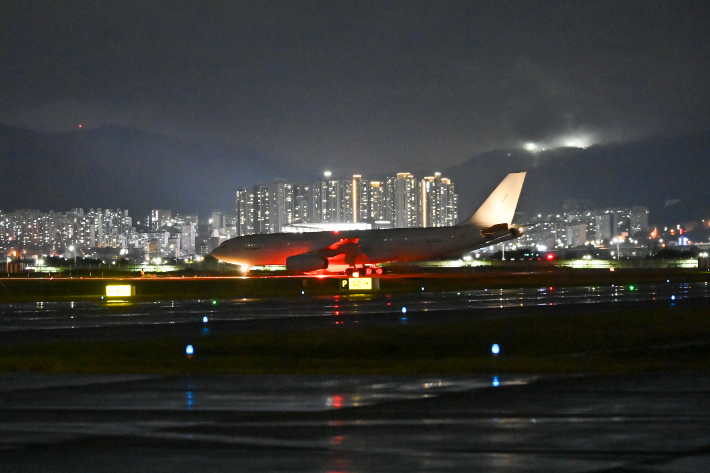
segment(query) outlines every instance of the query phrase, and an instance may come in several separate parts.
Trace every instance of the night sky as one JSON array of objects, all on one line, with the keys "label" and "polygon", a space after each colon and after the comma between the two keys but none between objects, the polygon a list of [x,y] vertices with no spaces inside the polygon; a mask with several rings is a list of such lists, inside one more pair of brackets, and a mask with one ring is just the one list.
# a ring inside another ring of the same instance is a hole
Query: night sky
[{"label": "night sky", "polygon": [[479,152],[534,143],[541,147],[578,146],[660,136],[677,136],[707,129],[710,116],[710,4],[705,1],[489,1],[485,2],[441,1],[327,1],[50,1],[4,0],[0,9],[0,122],[7,125],[52,132],[88,129],[110,124],[192,141],[248,148],[277,162],[288,162],[320,170],[372,173],[412,168],[437,170],[465,161]]}]

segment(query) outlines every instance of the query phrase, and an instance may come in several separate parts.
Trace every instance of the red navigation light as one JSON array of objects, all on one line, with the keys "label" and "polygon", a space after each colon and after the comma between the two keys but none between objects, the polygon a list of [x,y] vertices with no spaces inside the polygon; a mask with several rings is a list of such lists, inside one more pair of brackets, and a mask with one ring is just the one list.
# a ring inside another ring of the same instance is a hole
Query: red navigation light
[{"label": "red navigation light", "polygon": [[335,395],[337,396],[332,396],[330,399],[330,403],[332,407],[336,409],[340,409],[343,405],[343,397],[339,395]]},{"label": "red navigation light", "polygon": [[548,253],[546,257],[547,260],[550,260],[554,259],[554,254],[550,253]]}]

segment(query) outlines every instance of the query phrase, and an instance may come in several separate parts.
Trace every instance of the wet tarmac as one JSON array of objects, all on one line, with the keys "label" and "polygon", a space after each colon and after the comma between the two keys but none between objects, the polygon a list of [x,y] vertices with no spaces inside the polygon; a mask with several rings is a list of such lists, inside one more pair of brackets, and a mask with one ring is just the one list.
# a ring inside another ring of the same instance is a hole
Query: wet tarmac
[{"label": "wet tarmac", "polygon": [[405,321],[457,319],[473,315],[491,317],[522,313],[519,309],[548,308],[576,308],[583,305],[592,310],[617,305],[637,306],[641,304],[661,305],[680,304],[705,304],[710,296],[710,286],[707,282],[695,283],[655,284],[528,288],[478,290],[451,292],[428,292],[424,286],[419,293],[393,294],[353,294],[280,298],[205,300],[173,300],[135,303],[122,300],[87,302],[48,302],[0,304],[0,342],[37,341],[73,338],[163,336],[193,335],[196,330],[210,333],[251,328],[290,329],[297,326],[319,326],[356,319],[361,323],[380,324]]},{"label": "wet tarmac", "polygon": [[[707,472],[710,461],[710,372],[697,374],[662,373],[601,377],[531,376],[402,377],[390,376],[169,376],[0,374],[0,472],[92,472],[299,471],[305,472],[478,471],[653,472]],[[614,307],[707,306],[710,289],[706,283],[668,284],[655,285],[487,290],[440,293],[352,295],[273,299],[168,301],[145,303],[42,303],[0,305],[0,345],[80,338],[88,340],[166,336],[201,336],[248,330],[287,330],[338,323],[385,324],[460,320],[472,317],[533,316],[551,311],[603,312]]]},{"label": "wet tarmac", "polygon": [[563,377],[551,378],[515,376],[434,378],[430,377],[188,376],[77,376],[14,374],[0,375],[0,469],[4,472],[101,472],[288,471],[311,472],[471,471],[660,472],[706,472],[710,461],[710,374],[688,375],[666,373],[619,377]]}]

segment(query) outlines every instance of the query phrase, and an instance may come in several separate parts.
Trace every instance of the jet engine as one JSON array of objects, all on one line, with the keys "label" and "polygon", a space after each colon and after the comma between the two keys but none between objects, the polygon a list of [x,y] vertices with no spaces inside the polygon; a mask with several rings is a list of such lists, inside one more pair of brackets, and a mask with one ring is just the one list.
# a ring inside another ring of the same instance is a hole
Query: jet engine
[{"label": "jet engine", "polygon": [[309,272],[327,268],[329,264],[327,258],[314,253],[304,253],[297,255],[291,256],[286,259],[286,266],[288,271],[295,272]]}]

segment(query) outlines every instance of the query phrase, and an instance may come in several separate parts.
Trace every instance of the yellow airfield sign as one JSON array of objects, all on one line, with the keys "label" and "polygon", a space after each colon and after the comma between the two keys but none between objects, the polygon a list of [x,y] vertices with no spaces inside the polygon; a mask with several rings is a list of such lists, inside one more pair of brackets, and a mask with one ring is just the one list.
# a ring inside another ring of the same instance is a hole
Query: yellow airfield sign
[{"label": "yellow airfield sign", "polygon": [[379,279],[375,278],[346,278],[341,280],[341,290],[368,290],[379,289]]},{"label": "yellow airfield sign", "polygon": [[130,285],[106,285],[106,297],[129,297],[135,294],[134,286]]}]

